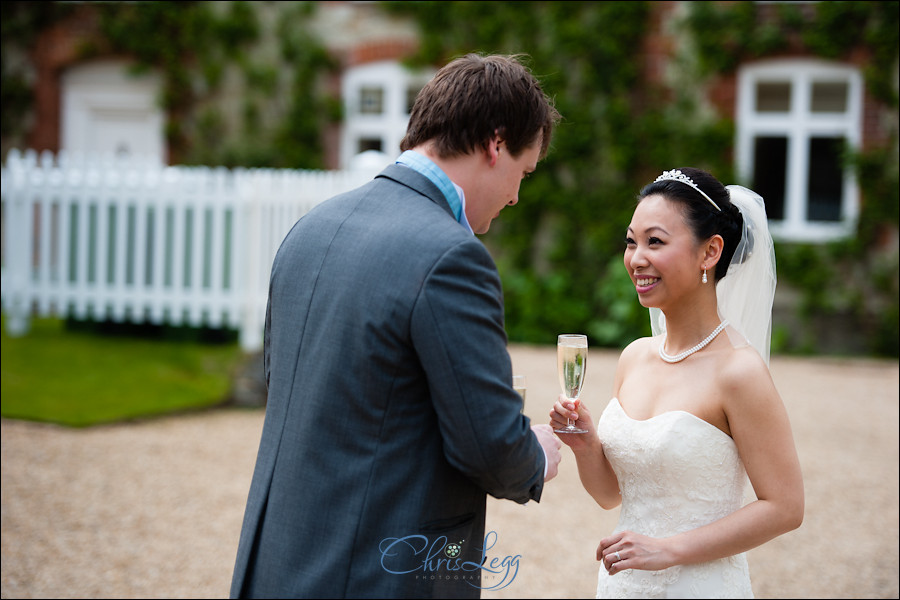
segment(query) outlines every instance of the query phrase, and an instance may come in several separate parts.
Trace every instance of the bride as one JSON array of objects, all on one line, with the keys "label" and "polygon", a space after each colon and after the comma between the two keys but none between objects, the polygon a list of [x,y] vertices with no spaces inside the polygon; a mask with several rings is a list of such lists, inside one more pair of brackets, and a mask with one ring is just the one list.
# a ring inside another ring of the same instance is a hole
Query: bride
[{"label": "bride", "polygon": [[[582,483],[598,504],[607,510],[622,505],[618,526],[598,544],[598,598],[670,597],[674,598],[753,597],[745,552],[801,525],[804,508],[803,482],[788,416],[768,369],[772,301],[775,284],[775,261],[762,198],[743,186],[724,186],[710,174],[691,167],[666,172],[642,189],[626,237],[624,261],[642,305],[650,308],[653,337],[638,339],[623,350],[618,363],[611,400],[594,427],[589,409],[560,397],[550,414],[554,430],[565,425],[569,417],[588,434],[559,434],[574,453]],[[745,502],[745,483],[748,478],[756,499]]]}]

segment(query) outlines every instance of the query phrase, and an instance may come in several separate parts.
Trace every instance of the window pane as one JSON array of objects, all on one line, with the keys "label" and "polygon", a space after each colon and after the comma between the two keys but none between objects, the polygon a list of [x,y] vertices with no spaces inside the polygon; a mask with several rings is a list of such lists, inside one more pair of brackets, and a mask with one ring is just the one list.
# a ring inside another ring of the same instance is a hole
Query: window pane
[{"label": "window pane", "polygon": [[791,100],[791,86],[790,82],[759,82],[756,87],[756,112],[789,112]]},{"label": "window pane", "polygon": [[360,105],[359,112],[362,114],[382,114],[383,110],[383,89],[379,87],[364,87],[360,89]]},{"label": "window pane", "polygon": [[379,138],[361,138],[358,143],[358,152],[360,153],[365,151],[370,150],[382,151],[382,140]]},{"label": "window pane", "polygon": [[848,84],[845,82],[820,82],[818,83],[813,83],[812,89],[811,106],[811,112],[816,113],[841,113],[846,112],[847,108]]},{"label": "window pane", "polygon": [[753,190],[763,197],[766,207],[767,217],[772,220],[783,220],[785,216],[785,200],[787,153],[787,137],[755,137],[754,142],[754,161]]},{"label": "window pane", "polygon": [[843,170],[840,159],[844,141],[843,137],[814,137],[810,139],[809,152],[809,167],[807,183],[807,218],[811,221],[841,221],[841,213],[843,185]]}]

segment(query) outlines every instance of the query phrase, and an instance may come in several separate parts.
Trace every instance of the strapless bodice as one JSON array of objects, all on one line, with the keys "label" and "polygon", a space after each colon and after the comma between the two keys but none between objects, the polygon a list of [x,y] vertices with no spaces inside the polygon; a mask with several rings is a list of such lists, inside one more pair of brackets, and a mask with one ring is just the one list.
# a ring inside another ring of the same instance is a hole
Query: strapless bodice
[{"label": "strapless bodice", "polygon": [[[653,537],[666,537],[711,523],[739,509],[743,504],[747,478],[736,444],[730,436],[711,424],[686,411],[671,411],[643,420],[632,419],[625,411],[617,399],[613,398],[602,414],[596,426],[605,454],[617,476],[622,497],[620,517],[615,532],[627,530]],[[627,570],[611,577],[600,567],[598,597],[752,597],[746,556],[740,555],[697,565],[676,566],[662,571]]]},{"label": "strapless bodice", "polygon": [[627,415],[618,400],[613,398],[604,412],[598,425],[598,433],[603,443],[604,451],[618,478],[622,497],[622,513],[619,524],[637,532],[656,537],[671,535],[706,524],[732,513],[742,506],[746,474],[733,439],[716,427],[688,412],[672,411],[644,420],[633,419]]}]

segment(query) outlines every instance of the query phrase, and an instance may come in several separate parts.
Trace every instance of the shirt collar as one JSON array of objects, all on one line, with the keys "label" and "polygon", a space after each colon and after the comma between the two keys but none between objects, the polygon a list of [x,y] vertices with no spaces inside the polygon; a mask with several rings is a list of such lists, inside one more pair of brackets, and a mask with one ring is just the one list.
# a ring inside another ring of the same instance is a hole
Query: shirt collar
[{"label": "shirt collar", "polygon": [[397,158],[396,163],[409,167],[423,175],[435,184],[445,197],[456,219],[471,232],[473,231],[465,216],[465,195],[463,189],[455,183],[432,161],[422,154],[408,149]]}]

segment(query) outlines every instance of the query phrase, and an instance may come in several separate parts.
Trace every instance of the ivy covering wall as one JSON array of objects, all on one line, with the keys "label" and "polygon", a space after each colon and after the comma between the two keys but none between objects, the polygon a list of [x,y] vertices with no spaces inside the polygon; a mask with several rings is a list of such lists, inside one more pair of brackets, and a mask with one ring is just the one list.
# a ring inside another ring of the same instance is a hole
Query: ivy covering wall
[{"label": "ivy covering wall", "polygon": [[786,350],[815,353],[822,348],[826,332],[855,336],[858,341],[854,350],[889,356],[900,356],[900,305],[898,301],[898,258],[896,240],[900,211],[897,116],[898,100],[897,77],[900,27],[900,2],[835,1],[810,3],[777,3],[768,7],[765,15],[759,14],[762,9],[754,2],[719,3],[693,2],[686,21],[695,42],[702,76],[733,72],[741,61],[771,56],[798,49],[828,60],[849,61],[861,52],[867,57],[862,71],[867,93],[881,105],[882,113],[877,115],[888,135],[858,152],[845,151],[845,164],[854,171],[861,190],[862,203],[856,235],[847,240],[822,244],[776,244],[780,281],[799,291],[792,340],[788,344],[786,331],[781,331],[781,342]]},{"label": "ivy covering wall", "polygon": [[[691,2],[665,26],[689,52],[678,52],[672,65],[679,85],[645,81],[639,62],[652,11],[649,2],[379,2],[387,13],[414,19],[421,29],[421,50],[410,62],[436,66],[467,52],[523,54],[564,117],[547,158],[522,187],[519,204],[496,222],[483,238],[497,260],[503,280],[510,340],[548,344],[562,331],[586,332],[594,345],[619,347],[650,331],[646,311],[638,303],[622,262],[623,240],[638,190],[665,168],[695,166],[709,170],[725,183],[737,183],[732,158],[734,123],[704,105],[705,85],[718,76],[733,73],[741,62],[800,49],[839,62],[861,51],[869,56],[864,73],[868,93],[888,110],[897,110],[898,2],[821,2],[815,3]],[[82,56],[133,55],[138,69],[155,69],[163,76],[168,145],[177,163],[256,167],[322,168],[324,131],[341,119],[340,100],[325,85],[337,68],[310,24],[319,2],[90,2],[100,13],[100,32],[80,49]],[[777,245],[779,285],[795,288],[800,298],[790,321],[775,322],[774,352],[821,352],[818,333],[828,319],[849,325],[855,333],[859,352],[899,356],[897,241],[885,252],[885,238],[896,234],[898,224],[897,119],[886,141],[845,158],[856,172],[864,200],[856,238],[837,243]],[[21,62],[39,30],[79,9],[82,3],[11,2],[4,4],[3,32],[2,119],[4,140],[15,136],[26,121],[31,89]],[[240,91],[236,98],[227,91],[237,78]]]},{"label": "ivy covering wall", "polygon": [[[163,105],[168,115],[167,141],[178,162],[185,164],[293,168],[320,168],[324,166],[323,126],[340,120],[340,99],[327,94],[326,78],[336,70],[336,63],[309,27],[317,2],[259,3],[238,1],[222,3],[198,2],[168,2],[100,3],[103,37],[96,51],[101,52],[106,44],[115,52],[135,56],[139,68],[157,68],[165,77]],[[241,80],[238,119],[227,118],[221,107],[228,98],[221,85],[232,69]],[[272,28],[263,28],[260,17],[267,16]]]},{"label": "ivy covering wall", "polygon": [[281,168],[324,168],[323,129],[341,120],[341,99],[329,91],[328,78],[336,72],[337,63],[311,29],[311,21],[318,7],[318,2],[251,2],[159,1],[76,3],[60,2],[13,2],[3,4],[3,138],[20,137],[33,99],[25,57],[42,29],[76,16],[77,11],[96,10],[96,29],[81,39],[77,49],[78,61],[117,55],[134,58],[134,71],[158,71],[163,81],[159,103],[166,113],[166,140],[172,163]]},{"label": "ivy covering wall", "polygon": [[[568,331],[586,332],[595,345],[620,346],[650,330],[646,312],[637,301],[622,260],[625,232],[641,185],[655,177],[662,166],[698,165],[727,179],[732,175],[728,154],[732,128],[725,122],[699,122],[687,118],[693,112],[689,97],[660,102],[669,92],[649,86],[643,79],[636,59],[648,27],[649,7],[647,2],[388,2],[388,9],[415,17],[423,29],[423,46],[417,61],[440,64],[464,52],[522,53],[564,118],[555,135],[550,154],[522,186],[518,205],[498,219],[483,239],[490,247],[503,276],[508,332],[513,341],[553,343],[558,333]],[[468,23],[468,27],[445,27],[446,23]]]},{"label": "ivy covering wall", "polygon": [[[561,331],[584,331],[595,344],[621,347],[637,336],[649,334],[646,310],[639,305],[621,260],[624,234],[638,190],[663,168],[694,166],[709,170],[725,183],[736,182],[732,161],[734,124],[702,106],[704,85],[717,75],[732,73],[742,62],[801,48],[828,59],[843,60],[861,49],[872,56],[864,73],[870,93],[888,107],[897,108],[896,71],[898,51],[897,2],[829,2],[779,5],[772,14],[760,15],[759,2],[690,2],[679,21],[663,24],[693,51],[674,56],[680,85],[653,84],[639,79],[638,63],[651,9],[647,2],[384,2],[388,10],[415,17],[423,30],[423,46],[415,61],[440,64],[465,52],[523,53],[564,117],[549,156],[522,187],[518,206],[504,215],[484,238],[498,261],[506,294],[507,326],[512,340],[550,344]],[[898,356],[898,284],[896,247],[885,255],[881,237],[898,227],[896,129],[886,144],[846,159],[857,172],[865,201],[856,239],[820,245],[780,245],[777,249],[780,284],[798,289],[797,315],[775,326],[774,351],[822,352],[818,334],[823,324],[848,323],[860,341],[852,350]],[[448,27],[447,23],[467,23],[466,27]]]}]

